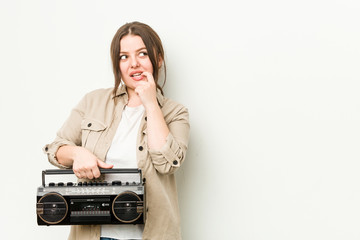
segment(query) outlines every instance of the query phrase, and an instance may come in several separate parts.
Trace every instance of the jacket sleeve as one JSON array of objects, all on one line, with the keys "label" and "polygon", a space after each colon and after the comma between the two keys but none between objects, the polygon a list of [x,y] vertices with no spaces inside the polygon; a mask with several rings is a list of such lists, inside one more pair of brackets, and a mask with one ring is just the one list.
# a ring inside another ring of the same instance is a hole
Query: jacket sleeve
[{"label": "jacket sleeve", "polygon": [[149,153],[153,164],[156,170],[162,174],[173,174],[182,164],[185,158],[186,153],[188,145],[190,125],[189,124],[189,116],[187,108],[182,107],[180,111],[177,112],[175,117],[168,123],[168,127],[170,131],[166,139],[166,142],[160,150],[155,150],[149,149]]},{"label": "jacket sleeve", "polygon": [[81,144],[81,122],[83,118],[85,106],[85,96],[76,107],[71,111],[70,115],[58,132],[56,137],[54,141],[50,144],[46,144],[43,148],[44,153],[47,154],[48,159],[51,164],[60,168],[72,168],[67,166],[60,164],[56,158],[56,153],[61,146],[65,145],[80,146]]}]

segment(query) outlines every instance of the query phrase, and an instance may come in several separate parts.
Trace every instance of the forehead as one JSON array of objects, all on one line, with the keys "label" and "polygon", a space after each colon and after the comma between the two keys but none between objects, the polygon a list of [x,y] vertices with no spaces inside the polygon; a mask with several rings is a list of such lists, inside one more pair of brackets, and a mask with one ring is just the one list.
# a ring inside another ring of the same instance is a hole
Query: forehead
[{"label": "forehead", "polygon": [[120,41],[120,46],[121,52],[126,52],[139,50],[141,48],[145,48],[145,45],[141,37],[136,35],[125,35]]}]

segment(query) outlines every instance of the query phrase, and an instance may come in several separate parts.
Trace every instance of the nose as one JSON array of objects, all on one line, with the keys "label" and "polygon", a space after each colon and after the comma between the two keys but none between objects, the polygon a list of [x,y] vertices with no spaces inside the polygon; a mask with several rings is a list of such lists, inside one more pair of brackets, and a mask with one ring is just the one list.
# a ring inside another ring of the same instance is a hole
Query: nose
[{"label": "nose", "polygon": [[131,66],[132,68],[136,68],[139,67],[139,63],[136,57],[132,57],[131,60]]}]

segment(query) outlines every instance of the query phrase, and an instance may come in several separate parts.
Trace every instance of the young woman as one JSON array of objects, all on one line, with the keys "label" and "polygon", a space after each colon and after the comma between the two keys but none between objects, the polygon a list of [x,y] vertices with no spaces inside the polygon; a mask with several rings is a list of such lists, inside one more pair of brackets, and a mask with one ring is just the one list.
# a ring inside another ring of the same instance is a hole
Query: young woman
[{"label": "young woman", "polygon": [[57,134],[56,139],[50,144],[46,145],[44,149],[51,163],[61,168],[72,168],[76,176],[83,181],[97,178],[101,178],[99,168],[140,168],[146,181],[146,225],[82,225],[72,226],[69,239],[97,240],[102,239],[133,239],[174,240],[181,239],[180,224],[180,218],[174,172],[180,167],[185,158],[188,143],[189,131],[188,111],[185,107],[165,97],[162,88],[159,84],[159,75],[162,70],[166,75],[166,67],[164,57],[164,52],[160,38],[152,28],[145,24],[138,22],[124,24],[116,33],[111,43],[111,54],[116,87],[109,89],[99,89],[85,95],[78,105],[73,109],[69,117]]}]

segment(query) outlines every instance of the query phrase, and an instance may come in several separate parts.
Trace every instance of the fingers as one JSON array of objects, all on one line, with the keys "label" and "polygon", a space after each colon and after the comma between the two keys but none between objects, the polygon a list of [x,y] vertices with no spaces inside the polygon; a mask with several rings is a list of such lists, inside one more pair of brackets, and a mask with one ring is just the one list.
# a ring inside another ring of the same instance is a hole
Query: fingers
[{"label": "fingers", "polygon": [[91,169],[86,172],[86,177],[89,179],[93,179],[95,177]]},{"label": "fingers", "polygon": [[92,176],[95,178],[99,178],[101,174],[99,168],[97,167],[93,169],[92,170]]},{"label": "fingers", "polygon": [[96,167],[90,168],[91,167],[86,167],[78,169],[74,169],[73,167],[74,174],[79,178],[85,178],[89,179],[98,178],[100,176],[100,172],[97,166]]},{"label": "fingers", "polygon": [[81,147],[74,149],[74,151],[73,166],[72,166],[74,174],[79,178],[84,178],[91,179],[100,177],[100,171],[98,166],[98,162],[100,161],[95,155],[85,148]]},{"label": "fingers", "polygon": [[145,85],[138,85],[135,89],[135,91],[138,95],[142,95],[147,88]]},{"label": "fingers", "polygon": [[152,74],[148,72],[143,72],[142,75],[144,75],[149,83],[155,84],[155,82]]},{"label": "fingers", "polygon": [[98,165],[100,168],[104,168],[109,169],[113,168],[113,165],[111,164],[106,163],[98,159]]},{"label": "fingers", "polygon": [[79,178],[85,178],[86,174],[86,172],[84,171],[77,170],[73,169],[74,174]]},{"label": "fingers", "polygon": [[108,164],[98,159],[97,160],[97,165],[91,166],[93,167],[88,166],[78,167],[73,167],[73,170],[75,174],[78,178],[85,178],[90,179],[99,178],[101,174],[99,167],[100,168],[104,168],[109,169],[113,168],[113,166],[112,164]]},{"label": "fingers", "polygon": [[156,95],[156,84],[155,82],[152,74],[148,72],[143,72],[142,75],[145,76],[144,80],[140,81],[138,81],[135,89],[134,89],[136,93],[137,93],[141,100],[143,105],[146,107],[144,108],[157,104]]}]

